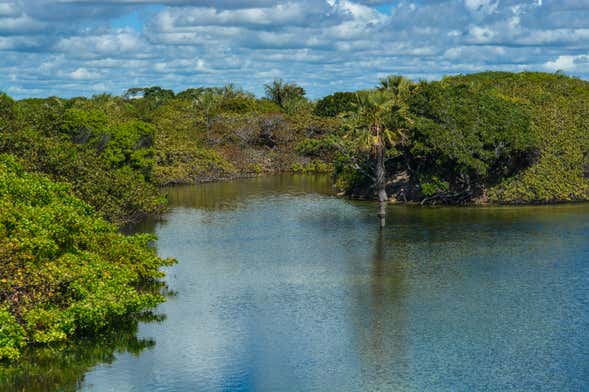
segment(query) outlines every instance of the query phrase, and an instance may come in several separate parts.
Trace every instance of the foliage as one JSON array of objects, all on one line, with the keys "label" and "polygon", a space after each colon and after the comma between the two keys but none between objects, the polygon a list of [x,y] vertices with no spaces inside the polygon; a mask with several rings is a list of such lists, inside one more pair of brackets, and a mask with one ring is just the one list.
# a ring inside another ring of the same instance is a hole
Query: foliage
[{"label": "foliage", "polygon": [[355,110],[357,102],[357,93],[353,92],[336,92],[317,101],[314,111],[314,114],[319,116],[334,117],[342,113],[349,112]]},{"label": "foliage", "polygon": [[275,79],[273,82],[264,86],[266,97],[284,109],[292,101],[298,101],[304,97],[306,93],[303,88],[295,83],[290,83],[286,82],[281,79]]},{"label": "foliage", "polygon": [[73,142],[82,144],[89,142],[91,138],[96,138],[106,131],[108,119],[104,112],[97,110],[93,110],[67,109],[64,113],[64,118],[62,128],[63,131],[70,135]]},{"label": "foliage", "polygon": [[90,204],[104,217],[117,224],[122,224],[135,221],[147,215],[162,212],[165,207],[165,200],[153,185],[146,180],[144,175],[129,166],[115,167],[101,156],[96,154],[96,150],[86,145],[77,145],[71,142],[69,136],[46,136],[32,130],[23,130],[16,132],[0,132],[0,152],[8,152],[20,157],[28,169],[48,174],[55,180],[70,182],[76,195]]},{"label": "foliage", "polygon": [[[154,111],[155,143],[155,161],[153,169],[153,181],[159,185],[164,185],[191,182],[196,182],[201,178],[230,177],[235,173],[235,169],[231,163],[226,160],[222,154],[205,146],[207,132],[211,137],[211,132],[207,130],[206,121],[198,105],[191,101],[184,99],[180,100],[174,100]],[[210,130],[213,124],[213,115],[210,120]]]},{"label": "foliage", "polygon": [[446,181],[442,180],[436,176],[428,175],[422,175],[419,179],[421,190],[424,196],[429,197],[433,197],[439,194],[444,194],[450,190],[450,184]]},{"label": "foliage", "polygon": [[153,159],[155,152],[153,147],[155,132],[154,127],[150,124],[140,121],[132,121],[112,127],[111,127],[105,135],[107,140],[102,151],[102,155],[108,164],[114,168],[122,168],[128,166],[142,173],[147,177],[150,176],[152,167],[154,163]]},{"label": "foliage", "polygon": [[0,307],[0,360],[4,359],[15,360],[19,358],[21,349],[26,345],[26,334],[21,325],[19,325],[15,317],[11,314],[6,306]]},{"label": "foliage", "polygon": [[503,178],[510,176],[531,163],[537,149],[538,141],[529,130],[530,118],[521,107],[498,97],[474,90],[466,85],[448,85],[438,82],[420,84],[418,92],[409,99],[410,111],[413,116],[413,124],[408,135],[409,142],[403,157],[417,175],[432,176],[450,184],[449,190],[456,192],[466,192],[469,197],[485,186],[495,184]]},{"label": "foliage", "polygon": [[539,152],[533,164],[525,168],[512,177],[503,178],[500,184],[490,189],[488,193],[491,201],[506,203],[517,203],[569,201],[585,200],[589,199],[589,178],[585,170],[589,153],[589,82],[557,74],[533,73],[526,72],[517,74],[490,72],[480,74],[450,78],[446,82],[451,84],[468,83],[473,88],[502,98],[514,104],[521,105],[531,118],[530,132],[539,140]]},{"label": "foliage", "polygon": [[162,300],[161,295],[138,290],[138,283],[163,277],[158,268],[173,261],[160,259],[148,244],[155,239],[150,235],[124,236],[118,233],[116,227],[100,218],[89,205],[72,196],[70,186],[53,182],[40,175],[27,173],[12,155],[0,155],[0,253],[3,261],[0,267],[0,317],[3,321],[0,331],[0,358],[9,359],[17,358],[24,343],[43,344],[66,340],[73,336],[101,331],[117,320],[153,306]]},{"label": "foliage", "polygon": [[390,92],[394,96],[398,98],[396,99],[400,102],[406,101],[409,97],[415,90],[417,86],[414,82],[402,76],[398,75],[390,75],[386,77],[379,80],[379,84],[376,88],[380,91],[386,91]]},{"label": "foliage", "polygon": [[382,141],[391,154],[393,154],[397,144],[403,137],[403,131],[407,126],[408,122],[407,113],[407,105],[403,99],[387,91],[375,91],[369,94],[357,96],[356,109],[352,112],[346,113],[344,125],[347,132],[346,137],[352,140],[354,148],[361,154],[369,154],[374,148],[376,143],[380,143],[381,141],[376,139],[375,129],[382,130]]},{"label": "foliage", "polygon": [[298,153],[305,156],[326,158],[333,157],[333,154],[337,152],[340,144],[341,144],[339,136],[334,134],[328,134],[323,137],[317,138],[306,138],[299,143],[295,148]]},{"label": "foliage", "polygon": [[[410,200],[441,202],[468,202],[478,199],[504,203],[548,202],[589,199],[589,86],[587,82],[565,76],[540,73],[497,73],[491,72],[446,78],[440,82],[423,82],[416,85],[406,84],[401,77],[392,76],[382,80],[376,90],[395,95],[404,84],[409,87],[399,101],[408,103],[406,108],[391,107],[389,114],[399,113],[397,124],[407,123],[411,126],[402,126],[395,149],[387,148],[386,172],[391,181],[388,186],[392,192],[410,190]],[[367,195],[370,185],[367,175],[372,168],[368,157],[370,138],[365,138],[363,144],[366,148],[334,156],[336,169],[336,182],[350,193]],[[357,108],[343,115],[348,121],[362,118],[362,113]],[[305,142],[301,151],[312,150],[318,142]],[[391,180],[398,177],[405,182],[400,185]],[[340,146],[349,147],[357,144],[346,145],[340,141]]]},{"label": "foliage", "polygon": [[[260,99],[234,86],[190,88],[177,94],[160,87],[130,89],[123,98],[104,94],[88,98],[63,99],[59,98],[12,100],[4,94],[0,94],[0,150],[21,156],[29,169],[44,172],[59,180],[71,182],[75,192],[110,220],[122,223],[162,210],[162,201],[154,185],[195,182],[258,173],[289,171],[309,158],[334,164],[337,183],[346,184],[348,193],[369,195],[372,191],[369,182],[358,178],[374,170],[374,157],[369,157],[375,142],[368,131],[376,113],[387,130],[384,134],[387,177],[405,177],[414,192],[409,199],[419,201],[432,197],[444,202],[469,201],[476,197],[500,203],[546,202],[587,199],[589,195],[589,103],[587,82],[560,75],[537,73],[497,73],[493,72],[444,78],[441,82],[414,83],[396,74],[382,79],[373,90],[335,93],[313,103],[306,100],[304,88],[278,79],[266,86],[266,98]],[[394,193],[395,184],[388,183],[389,190]]]},{"label": "foliage", "polygon": [[311,114],[314,109],[314,104],[308,100],[304,97],[296,97],[289,99],[285,102],[284,107],[284,111],[288,114],[293,115],[297,115]]},{"label": "foliage", "polygon": [[158,102],[168,100],[174,98],[175,95],[173,91],[168,89],[164,89],[158,86],[153,86],[151,87],[135,88],[131,88],[127,90],[123,96],[128,99],[133,99],[139,97],[143,98],[147,100],[152,100]]},{"label": "foliage", "polygon": [[100,94],[90,98],[80,97],[69,100],[66,104],[70,109],[78,109],[84,111],[98,111],[104,113],[106,116],[108,126],[113,126],[133,120],[140,120],[140,114],[136,107],[129,101],[123,98],[106,94]]},{"label": "foliage", "polygon": [[58,135],[62,130],[67,101],[56,97],[51,97],[46,99],[27,99],[18,101],[16,108],[17,119],[15,122],[15,130],[20,129],[33,129],[45,135],[51,136]]},{"label": "foliage", "polygon": [[0,131],[8,127],[14,120],[15,113],[14,112],[15,103],[9,96],[4,93],[0,91]]}]

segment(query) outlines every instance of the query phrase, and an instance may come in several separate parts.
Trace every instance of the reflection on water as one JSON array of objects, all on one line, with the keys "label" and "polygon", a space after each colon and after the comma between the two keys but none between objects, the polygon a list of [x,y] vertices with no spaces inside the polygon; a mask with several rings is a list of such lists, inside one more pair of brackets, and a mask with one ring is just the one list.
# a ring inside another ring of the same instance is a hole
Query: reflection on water
[{"label": "reflection on water", "polygon": [[137,355],[119,352],[114,362],[96,367],[86,374],[80,389],[95,391],[400,391],[519,390],[583,391],[589,383],[589,205],[510,208],[390,208],[386,231],[379,233],[372,204],[342,200],[329,195],[330,187],[326,178],[298,176],[266,178],[168,189],[173,208],[163,221],[146,222],[134,230],[155,232],[159,236],[158,251],[164,257],[176,256],[180,263],[168,269],[167,283],[177,294],[157,309],[168,317],[165,322],[140,324],[138,337],[156,341],[155,346]]},{"label": "reflection on water", "polygon": [[207,210],[229,210],[244,207],[248,202],[275,196],[294,195],[303,195],[315,193],[328,194],[333,190],[328,176],[293,175],[295,176],[265,176],[239,181],[214,183],[202,185],[191,185],[171,187],[168,191],[168,196],[171,204],[176,207],[195,208]]},{"label": "reflection on water", "polygon": [[[128,353],[134,356],[138,355],[146,349],[152,348],[155,344],[153,339],[137,337],[138,321],[126,321],[115,329],[92,339],[78,339],[75,343],[31,349],[23,353],[18,362],[0,366],[0,391],[18,391],[43,392],[56,390],[61,391],[77,391],[82,384],[85,373],[98,364],[112,364],[116,358],[116,353]],[[161,320],[161,318],[145,314],[141,319],[145,322]]]}]

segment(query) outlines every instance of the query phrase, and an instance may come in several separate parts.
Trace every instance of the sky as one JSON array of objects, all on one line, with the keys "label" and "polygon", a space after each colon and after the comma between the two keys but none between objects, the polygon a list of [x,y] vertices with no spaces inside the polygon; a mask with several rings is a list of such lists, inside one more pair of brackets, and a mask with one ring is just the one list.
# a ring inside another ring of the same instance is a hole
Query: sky
[{"label": "sky", "polygon": [[107,93],[119,95],[131,87],[159,86],[177,91],[197,86],[220,86],[230,83],[259,95],[263,95],[263,85],[277,78],[296,82],[306,89],[309,97],[316,98],[338,91],[350,91],[374,86],[380,78],[390,74],[401,74],[416,80],[432,80],[448,75],[492,70],[562,72],[585,79],[589,79],[589,0],[274,0],[0,0],[0,90],[16,98],[58,95],[66,97]]}]

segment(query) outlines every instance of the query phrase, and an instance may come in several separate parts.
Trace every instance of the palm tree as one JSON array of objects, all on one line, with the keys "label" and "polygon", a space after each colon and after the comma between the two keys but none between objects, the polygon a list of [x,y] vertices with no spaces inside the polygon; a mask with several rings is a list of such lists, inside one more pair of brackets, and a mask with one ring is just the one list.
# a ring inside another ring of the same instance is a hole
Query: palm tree
[{"label": "palm tree", "polygon": [[196,109],[202,111],[204,115],[204,118],[206,123],[207,141],[209,141],[210,137],[211,124],[214,113],[221,100],[222,96],[218,92],[213,89],[207,89],[193,99],[193,104]]},{"label": "palm tree", "polygon": [[414,82],[402,76],[398,75],[390,75],[386,77],[379,80],[379,84],[377,88],[381,91],[387,91],[394,95],[397,100],[406,100],[409,96],[414,90],[416,86]]},{"label": "palm tree", "polygon": [[[357,95],[357,110],[349,114],[346,121],[349,131],[345,137],[351,140],[357,154],[367,157],[371,171],[363,173],[372,180],[372,185],[377,195],[379,203],[378,216],[381,229],[385,227],[386,219],[386,206],[388,202],[388,196],[386,190],[388,184],[386,168],[386,161],[394,155],[396,145],[406,142],[405,129],[411,122],[408,110],[407,99],[413,90],[414,84],[405,78],[385,79],[386,83],[381,82],[382,88],[365,95]],[[361,169],[356,163],[355,168]]]},{"label": "palm tree", "polygon": [[295,83],[288,83],[280,79],[275,79],[272,83],[264,85],[265,92],[268,99],[274,102],[283,108],[289,100],[296,99],[304,97],[306,93],[303,87],[300,86]]}]

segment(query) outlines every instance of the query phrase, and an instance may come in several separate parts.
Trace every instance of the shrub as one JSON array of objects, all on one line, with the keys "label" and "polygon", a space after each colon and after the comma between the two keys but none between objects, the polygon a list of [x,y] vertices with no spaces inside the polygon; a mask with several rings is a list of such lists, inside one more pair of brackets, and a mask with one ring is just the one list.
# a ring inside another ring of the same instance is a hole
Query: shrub
[{"label": "shrub", "polygon": [[[510,177],[529,166],[539,147],[539,141],[530,130],[530,118],[523,108],[498,97],[475,90],[466,85],[449,85],[438,82],[421,84],[417,93],[409,99],[410,112],[413,116],[413,122],[408,135],[408,141],[403,150],[401,160],[406,160],[418,176],[439,179],[435,183],[448,183],[450,191],[475,193],[481,191],[484,187],[498,183],[503,178]],[[426,184],[425,189],[443,189],[447,187],[431,187]]]},{"label": "shrub", "polygon": [[96,155],[96,150],[87,151],[87,147],[73,144],[68,137],[50,136],[44,136],[32,130],[14,132],[6,132],[0,133],[0,152],[11,153],[20,157],[28,169],[47,174],[57,181],[69,181],[76,195],[90,204],[103,216],[113,223],[122,224],[135,221],[149,214],[156,214],[161,212],[165,209],[166,201],[154,186],[145,180],[145,176],[128,166],[114,168],[102,158]]},{"label": "shrub", "polygon": [[117,227],[101,219],[89,205],[71,195],[71,186],[55,183],[40,175],[27,173],[14,157],[0,154],[0,254],[2,258],[0,269],[0,357],[7,359],[17,358],[24,342],[44,344],[67,339],[75,335],[99,332],[121,318],[137,313],[162,301],[162,295],[140,291],[137,287],[140,282],[162,277],[159,267],[173,261],[160,259],[149,244],[155,237],[148,235],[124,236],[118,233]]},{"label": "shrub", "polygon": [[314,111],[314,114],[320,116],[335,117],[342,113],[355,110],[357,102],[357,93],[351,92],[336,92],[317,101]]}]

